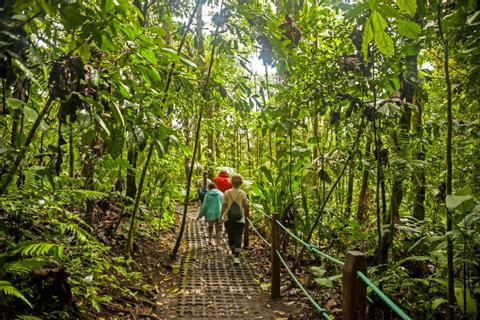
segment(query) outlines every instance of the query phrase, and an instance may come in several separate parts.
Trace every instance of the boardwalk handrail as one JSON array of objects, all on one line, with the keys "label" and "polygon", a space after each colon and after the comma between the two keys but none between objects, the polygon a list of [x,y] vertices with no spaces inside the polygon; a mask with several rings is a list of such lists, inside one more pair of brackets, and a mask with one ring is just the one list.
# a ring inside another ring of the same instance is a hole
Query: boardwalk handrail
[{"label": "boardwalk handrail", "polygon": [[371,281],[363,272],[359,271],[355,272],[359,278],[378,295],[380,299],[384,301],[385,304],[391,309],[403,320],[411,320],[412,318],[410,317],[384,293],[376,286]]},{"label": "boardwalk handrail", "polygon": [[313,298],[306,289],[301,283],[298,278],[294,275],[293,271],[289,268],[286,262],[278,250],[276,250],[276,254],[277,254],[281,262],[288,272],[298,287],[310,301],[317,310],[321,313],[324,318],[328,320],[332,319],[328,313],[326,309],[322,308]]},{"label": "boardwalk handrail", "polygon": [[[275,233],[275,226],[282,228],[289,236],[304,246],[310,251],[317,254],[333,263],[344,267],[344,284],[343,289],[344,293],[344,319],[366,319],[366,310],[345,310],[350,305],[356,309],[359,307],[365,309],[365,301],[359,302],[357,296],[365,296],[365,292],[358,292],[353,294],[355,301],[351,301],[352,291],[365,291],[364,287],[360,286],[354,278],[357,277],[367,286],[371,288],[385,304],[403,320],[411,320],[411,318],[384,293],[377,287],[373,283],[366,275],[366,267],[362,268],[362,262],[365,266],[365,259],[363,254],[358,252],[348,252],[349,259],[347,259],[347,264],[323,252],[313,245],[306,242],[282,224],[275,218],[266,214],[261,210],[257,210],[272,223],[272,233]],[[247,217],[248,221],[252,227],[253,231],[258,235],[260,239],[272,248],[272,275],[273,275],[274,266],[276,259],[285,267],[291,277],[317,310],[327,319],[331,319],[326,310],[321,307],[313,298],[303,286],[288,265],[278,250],[278,244],[274,240],[275,234],[272,234],[272,243],[269,243],[260,233],[251,220]],[[280,295],[273,293],[275,287],[278,292],[279,284],[274,284],[274,277],[272,276],[272,297]],[[356,262],[359,254],[361,259]],[[345,281],[346,275],[350,278]],[[279,281],[278,275],[276,280]]]},{"label": "boardwalk handrail", "polygon": [[249,222],[252,229],[261,240],[267,245],[271,247],[271,244],[262,236],[249,217],[246,217],[246,218]]},{"label": "boardwalk handrail", "polygon": [[343,266],[345,263],[333,257],[328,255],[325,253],[321,251],[315,246],[307,243],[300,238],[288,229],[282,224],[277,220],[276,223],[288,234],[298,242],[305,246],[309,251],[314,252],[332,262],[339,265]]}]

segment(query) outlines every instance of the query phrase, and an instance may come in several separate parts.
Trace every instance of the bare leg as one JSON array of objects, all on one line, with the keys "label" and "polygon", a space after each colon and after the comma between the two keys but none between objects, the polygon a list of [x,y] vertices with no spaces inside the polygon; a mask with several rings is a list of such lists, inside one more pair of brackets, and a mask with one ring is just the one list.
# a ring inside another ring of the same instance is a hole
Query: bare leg
[{"label": "bare leg", "polygon": [[207,229],[208,233],[208,244],[211,245],[212,240],[213,226],[214,222],[210,221],[208,221],[208,225]]},{"label": "bare leg", "polygon": [[221,223],[219,221],[215,221],[215,241],[217,246],[220,246],[221,244]]}]

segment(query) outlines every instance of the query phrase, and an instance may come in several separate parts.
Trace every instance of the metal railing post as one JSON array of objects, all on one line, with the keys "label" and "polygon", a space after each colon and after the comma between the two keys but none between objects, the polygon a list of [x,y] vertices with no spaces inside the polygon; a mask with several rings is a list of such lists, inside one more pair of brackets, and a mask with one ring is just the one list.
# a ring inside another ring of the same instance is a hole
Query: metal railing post
[{"label": "metal railing post", "polygon": [[360,271],[366,274],[367,270],[365,256],[362,252],[356,251],[348,251],[346,257],[346,261],[343,267],[343,320],[367,320],[366,311],[366,286],[364,282],[359,279],[356,273]]},{"label": "metal railing post", "polygon": [[277,224],[278,214],[274,213],[271,220],[272,225],[271,226],[271,249],[272,247],[271,254],[271,295],[272,299],[280,298],[280,261],[276,251],[279,249],[280,236],[279,233],[279,228]]}]

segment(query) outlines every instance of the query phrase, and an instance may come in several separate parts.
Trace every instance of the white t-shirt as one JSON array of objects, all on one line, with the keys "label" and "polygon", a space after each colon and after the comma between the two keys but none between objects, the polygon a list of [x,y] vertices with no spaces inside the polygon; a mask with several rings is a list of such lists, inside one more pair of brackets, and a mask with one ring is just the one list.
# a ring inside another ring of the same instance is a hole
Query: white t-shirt
[{"label": "white t-shirt", "polygon": [[204,179],[203,177],[198,180],[197,181],[197,189],[206,189],[208,188],[208,184],[212,182],[211,180],[207,178],[206,180],[206,184],[204,187],[203,183],[204,185]]}]

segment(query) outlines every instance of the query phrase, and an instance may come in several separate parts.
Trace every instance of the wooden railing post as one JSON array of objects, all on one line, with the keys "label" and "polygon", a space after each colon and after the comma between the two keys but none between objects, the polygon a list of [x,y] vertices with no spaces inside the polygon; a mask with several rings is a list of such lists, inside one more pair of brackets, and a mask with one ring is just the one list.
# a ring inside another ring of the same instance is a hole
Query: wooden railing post
[{"label": "wooden railing post", "polygon": [[356,251],[347,251],[346,261],[343,268],[343,320],[366,320],[366,286],[360,278],[356,274],[357,271],[362,271],[366,276],[367,270],[365,256],[362,252]]},{"label": "wooden railing post", "polygon": [[245,214],[244,234],[244,241],[243,246],[244,248],[248,248],[249,246],[249,214]]},{"label": "wooden railing post", "polygon": [[271,249],[272,247],[271,254],[271,295],[272,299],[280,298],[280,261],[276,251],[279,249],[280,236],[279,231],[279,226],[277,225],[278,213],[272,214],[271,237]]}]

